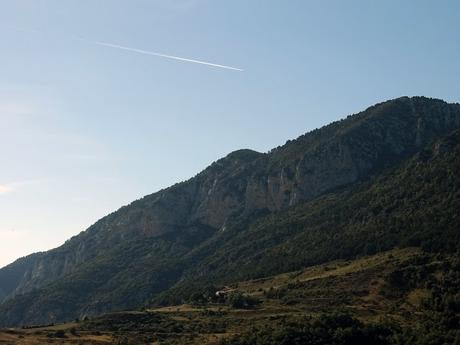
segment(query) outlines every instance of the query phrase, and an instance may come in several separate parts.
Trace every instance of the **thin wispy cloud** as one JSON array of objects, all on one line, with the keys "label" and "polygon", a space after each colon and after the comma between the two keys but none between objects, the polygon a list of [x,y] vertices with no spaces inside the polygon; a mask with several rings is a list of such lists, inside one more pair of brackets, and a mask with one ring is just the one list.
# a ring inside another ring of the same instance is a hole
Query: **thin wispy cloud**
[{"label": "thin wispy cloud", "polygon": [[0,116],[22,115],[27,115],[32,113],[32,109],[31,109],[30,105],[19,102],[16,102],[9,100],[4,101],[3,99],[0,99]]},{"label": "thin wispy cloud", "polygon": [[12,188],[8,185],[0,185],[0,195],[3,195],[8,193],[12,191]]},{"label": "thin wispy cloud", "polygon": [[4,184],[0,184],[0,195],[4,195],[17,191],[17,190],[29,185],[37,184],[43,181],[44,180],[40,180],[36,179],[38,180],[27,180],[15,182]]}]

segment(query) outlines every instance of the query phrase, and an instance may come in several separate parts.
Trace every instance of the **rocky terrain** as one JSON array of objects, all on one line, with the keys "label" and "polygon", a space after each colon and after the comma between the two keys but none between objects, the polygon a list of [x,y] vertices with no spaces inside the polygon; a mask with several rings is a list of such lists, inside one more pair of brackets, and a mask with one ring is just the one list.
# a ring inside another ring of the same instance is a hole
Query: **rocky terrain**
[{"label": "rocky terrain", "polygon": [[459,147],[460,105],[421,97],[404,97],[375,105],[362,112],[308,133],[266,153],[244,150],[236,151],[216,162],[191,179],[142,198],[101,219],[89,228],[56,249],[22,258],[0,270],[0,325],[7,326],[61,322],[112,311],[183,302],[198,285],[211,284],[219,285],[277,274],[338,259],[350,259],[363,254],[373,254],[399,246],[418,246],[428,250],[456,251],[458,243],[458,218],[455,210],[459,202],[457,170]]}]

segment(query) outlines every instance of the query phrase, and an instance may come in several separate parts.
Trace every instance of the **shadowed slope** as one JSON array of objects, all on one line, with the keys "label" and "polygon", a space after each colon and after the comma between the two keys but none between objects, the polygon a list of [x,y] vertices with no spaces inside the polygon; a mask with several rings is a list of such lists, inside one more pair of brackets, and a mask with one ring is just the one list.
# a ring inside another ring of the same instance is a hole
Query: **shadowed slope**
[{"label": "shadowed slope", "polygon": [[[27,266],[18,261],[0,271],[0,288],[8,299],[0,308],[0,324],[38,323],[139,306],[172,286],[187,286],[190,277],[198,276],[222,280],[264,275],[306,264],[317,263],[339,257],[386,249],[402,243],[396,235],[382,244],[377,224],[375,234],[365,221],[374,213],[386,218],[393,211],[388,200],[384,202],[385,215],[378,207],[362,218],[356,218],[355,207],[364,207],[373,187],[369,179],[402,164],[415,154],[460,126],[460,105],[419,97],[398,99],[376,105],[363,112],[309,133],[266,154],[245,150],[237,151],[216,162],[192,179],[140,199],[103,218],[84,232],[68,241],[61,247],[43,254],[31,256]],[[351,216],[350,224],[367,224],[355,231],[343,222]],[[407,231],[405,222],[391,227],[396,232]],[[345,192],[317,199],[323,195],[347,187]],[[393,188],[399,189],[400,177],[396,176]],[[416,173],[408,164],[409,178]],[[346,205],[358,194],[351,209]],[[391,185],[391,175],[385,175],[385,181]],[[415,208],[417,199],[408,198]],[[348,245],[339,245],[350,238]]]}]

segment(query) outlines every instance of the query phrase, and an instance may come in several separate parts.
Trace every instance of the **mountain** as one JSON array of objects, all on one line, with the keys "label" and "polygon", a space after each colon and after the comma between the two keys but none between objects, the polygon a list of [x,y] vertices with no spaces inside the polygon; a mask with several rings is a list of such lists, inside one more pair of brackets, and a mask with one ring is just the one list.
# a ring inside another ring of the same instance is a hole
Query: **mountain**
[{"label": "mountain", "polygon": [[188,298],[192,292],[207,284],[217,285],[239,280],[263,277],[337,259],[347,259],[366,254],[372,254],[396,247],[419,246],[432,251],[454,251],[458,249],[460,182],[457,176],[460,166],[460,105],[422,97],[404,97],[375,105],[362,112],[306,134],[266,153],[244,150],[236,151],[216,162],[191,179],[142,198],[101,219],[88,229],[56,249],[22,258],[0,270],[0,297],[4,297],[0,309],[0,325],[11,325],[55,322],[116,310],[136,308],[148,304],[176,303]]},{"label": "mountain", "polygon": [[86,320],[74,320],[64,324],[38,325],[21,328],[0,330],[0,344],[18,345],[25,344],[101,344],[148,344],[213,345],[326,344],[354,345],[359,344],[399,345],[456,344],[460,335],[458,286],[460,282],[460,258],[458,254],[427,253],[417,248],[393,249],[393,250],[351,260],[338,260],[260,279],[231,283],[232,292],[224,296],[216,296],[215,289],[204,289],[200,292],[196,292],[188,304],[109,313]]}]

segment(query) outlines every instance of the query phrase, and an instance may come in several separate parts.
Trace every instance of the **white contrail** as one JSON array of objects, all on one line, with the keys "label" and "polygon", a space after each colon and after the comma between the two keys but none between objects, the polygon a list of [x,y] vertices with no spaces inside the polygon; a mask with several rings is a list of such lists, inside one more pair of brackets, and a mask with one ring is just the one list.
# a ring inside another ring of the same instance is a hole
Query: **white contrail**
[{"label": "white contrail", "polygon": [[238,71],[245,71],[242,69],[238,68],[209,62],[192,59],[185,58],[149,51],[133,48],[128,47],[110,43],[95,41],[91,41],[79,38],[79,40],[98,45],[118,49],[129,51],[137,53],[143,54],[172,59],[180,61],[200,64],[209,66],[219,68]]},{"label": "white contrail", "polygon": [[[186,58],[170,55],[128,47],[110,43],[107,42],[95,41],[90,40],[77,36],[66,37],[69,39],[75,40],[91,44],[95,44],[101,46],[124,50],[142,54],[160,57],[171,59],[179,61],[200,64],[213,67],[237,71],[245,71],[239,68],[218,64],[200,60]],[[11,29],[19,31],[30,32],[38,34],[43,34],[43,32],[34,29],[13,27],[7,26]]]}]

